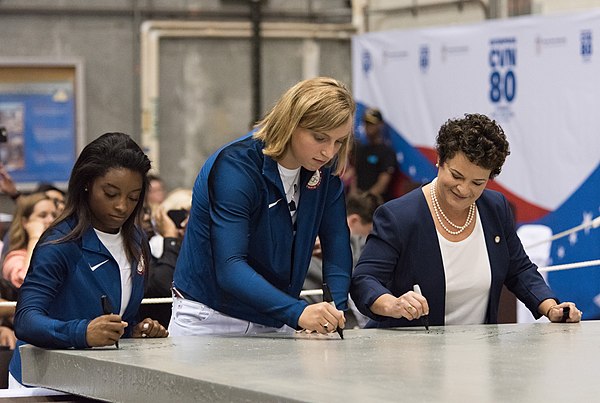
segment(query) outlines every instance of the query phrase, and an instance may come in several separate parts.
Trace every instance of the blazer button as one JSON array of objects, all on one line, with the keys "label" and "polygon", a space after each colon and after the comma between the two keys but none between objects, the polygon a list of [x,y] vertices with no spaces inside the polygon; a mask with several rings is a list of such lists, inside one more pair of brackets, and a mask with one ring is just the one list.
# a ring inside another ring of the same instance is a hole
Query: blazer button
[{"label": "blazer button", "polygon": [[494,240],[496,244],[500,243],[500,236],[495,236]]}]

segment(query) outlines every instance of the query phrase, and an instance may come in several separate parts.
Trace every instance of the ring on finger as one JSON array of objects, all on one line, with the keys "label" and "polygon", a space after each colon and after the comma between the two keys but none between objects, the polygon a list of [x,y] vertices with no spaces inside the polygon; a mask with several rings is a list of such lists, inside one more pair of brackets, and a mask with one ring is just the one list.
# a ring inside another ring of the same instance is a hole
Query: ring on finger
[{"label": "ring on finger", "polygon": [[415,308],[413,306],[409,304],[407,308],[406,306],[406,310],[409,311],[410,311]]},{"label": "ring on finger", "polygon": [[327,329],[329,325],[329,323],[327,322],[321,326],[326,329]]}]

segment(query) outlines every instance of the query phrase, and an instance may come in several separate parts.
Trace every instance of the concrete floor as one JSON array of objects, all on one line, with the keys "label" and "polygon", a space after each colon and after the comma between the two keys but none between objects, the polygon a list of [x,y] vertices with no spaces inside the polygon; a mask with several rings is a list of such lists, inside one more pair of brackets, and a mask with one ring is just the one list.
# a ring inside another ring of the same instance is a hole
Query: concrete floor
[{"label": "concrete floor", "polygon": [[262,401],[363,402],[367,401],[486,402],[498,401],[529,402],[597,401],[600,397],[600,321],[589,321],[579,324],[552,324],[548,323],[433,327],[427,333],[423,328],[352,330],[344,331],[345,341],[335,334],[329,336],[300,334],[247,337],[202,336],[159,339],[122,339],[119,350],[112,348],[84,350],[45,350],[30,346],[22,347],[24,382],[107,401],[183,402],[188,401]]}]

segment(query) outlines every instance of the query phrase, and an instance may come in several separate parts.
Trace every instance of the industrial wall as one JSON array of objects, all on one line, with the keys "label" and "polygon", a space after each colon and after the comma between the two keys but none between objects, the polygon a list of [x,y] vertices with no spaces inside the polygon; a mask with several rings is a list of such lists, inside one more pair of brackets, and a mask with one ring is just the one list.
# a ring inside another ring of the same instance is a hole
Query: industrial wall
[{"label": "industrial wall", "polygon": [[[0,60],[44,61],[79,60],[83,64],[84,134],[79,149],[106,131],[125,131],[141,142],[142,123],[141,74],[145,67],[141,58],[142,24],[149,21],[206,21],[218,26],[233,23],[250,25],[252,2],[240,0],[186,1],[50,1],[19,0],[0,2]],[[158,58],[159,97],[152,99],[155,116],[148,124],[154,126],[161,163],[160,172],[170,189],[181,186],[191,187],[196,173],[208,155],[224,143],[245,133],[255,120],[253,100],[256,70],[253,37],[235,35],[231,38],[207,35],[203,36],[173,36],[161,39]],[[284,90],[307,75],[332,75],[351,85],[349,33],[340,38],[319,39],[318,27],[314,37],[295,38],[291,28],[289,37],[264,38],[260,44],[260,116]],[[262,23],[276,23],[281,25],[279,31],[285,31],[288,23],[318,26],[322,24],[351,26],[351,8],[346,1],[269,1],[260,2]],[[2,211],[12,211],[11,202]]]},{"label": "industrial wall", "polygon": [[[0,58],[24,60],[79,60],[83,67],[83,134],[78,149],[106,131],[123,131],[129,133],[149,150],[169,189],[182,186],[191,187],[198,170],[209,155],[222,144],[245,133],[255,120],[258,97],[260,114],[264,113],[284,90],[296,81],[315,75],[331,75],[351,85],[350,38],[352,32],[413,28],[436,25],[473,23],[490,18],[502,18],[521,13],[547,13],[573,11],[600,6],[600,1],[550,0],[515,1],[503,0],[472,1],[394,0],[297,0],[293,1],[199,0],[103,0],[88,1],[67,0],[5,0],[0,3]],[[245,33],[225,37],[207,29],[200,35],[172,35],[161,37],[154,65],[141,58],[143,26],[154,21],[203,22],[226,25],[232,23],[246,24]],[[263,36],[260,42],[259,67],[255,57],[257,44],[253,40],[251,23],[258,2],[260,10],[260,24],[265,33],[270,23],[274,34]],[[154,91],[146,94],[142,74],[152,67],[157,81]],[[1,199],[0,211],[12,212],[12,202]]]},{"label": "industrial wall", "polygon": [[[160,173],[170,184],[190,187],[200,167],[212,152],[225,143],[246,133],[254,123],[252,108],[252,51],[250,42],[246,39],[179,38],[165,40],[160,49],[160,63],[158,109],[158,125]],[[263,113],[269,108],[283,91],[296,82],[308,76],[321,75],[333,76],[350,85],[350,49],[348,40],[323,40],[313,41],[293,38],[265,39],[262,44],[261,93]],[[307,41],[317,48],[316,63],[309,75],[305,66]]]}]

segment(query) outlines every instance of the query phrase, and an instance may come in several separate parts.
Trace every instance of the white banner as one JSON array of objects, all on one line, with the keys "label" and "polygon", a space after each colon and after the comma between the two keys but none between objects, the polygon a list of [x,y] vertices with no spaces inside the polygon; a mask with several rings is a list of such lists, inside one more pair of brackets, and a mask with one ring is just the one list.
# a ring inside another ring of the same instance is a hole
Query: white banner
[{"label": "white banner", "polygon": [[[431,164],[431,153],[439,127],[450,118],[462,117],[466,113],[483,113],[497,120],[505,130],[511,147],[511,152],[500,175],[492,186],[504,192],[516,206],[518,221],[548,225],[555,234],[593,219],[600,214],[600,55],[596,46],[600,37],[600,10],[583,14],[542,17],[524,17],[486,22],[474,25],[404,31],[375,32],[354,37],[352,44],[354,94],[359,106],[358,115],[366,107],[378,107],[387,123],[402,171],[418,182],[429,180],[436,174]],[[600,253],[600,230],[588,229],[553,242],[549,264],[557,264],[598,258]],[[594,280],[595,291],[591,291],[588,300],[600,292],[600,281]]]},{"label": "white banner", "polygon": [[511,154],[498,181],[511,191],[547,210],[555,210],[575,191],[597,166],[600,154],[600,122],[598,118],[600,102],[600,59],[594,54],[592,38],[600,36],[600,11],[583,15],[548,17],[531,17],[489,22],[478,25],[410,31],[377,32],[355,37],[353,41],[354,95],[361,104],[379,107],[388,123],[413,146],[432,147],[439,127],[449,118],[459,117],[466,113],[483,113],[498,120],[508,136],[511,146]]}]

